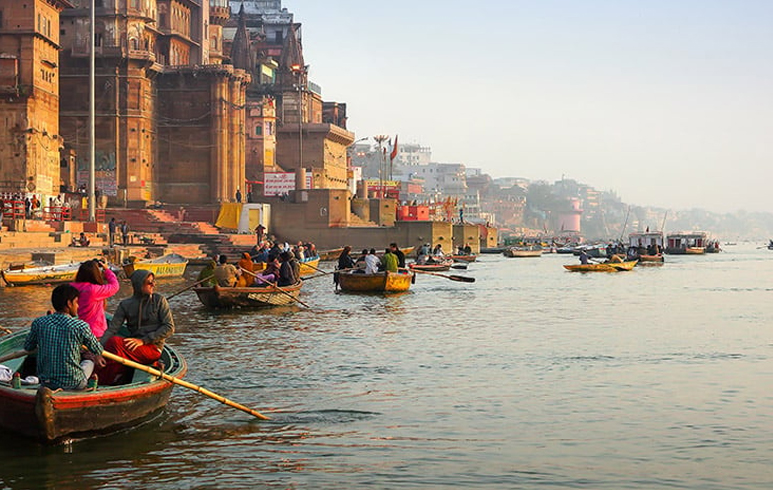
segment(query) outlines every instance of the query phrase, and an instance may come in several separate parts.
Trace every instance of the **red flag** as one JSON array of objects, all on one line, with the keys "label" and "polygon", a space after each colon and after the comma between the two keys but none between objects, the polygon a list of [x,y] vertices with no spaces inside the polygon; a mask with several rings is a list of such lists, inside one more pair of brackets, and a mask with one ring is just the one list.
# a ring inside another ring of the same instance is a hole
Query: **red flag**
[{"label": "red flag", "polygon": [[394,160],[397,155],[398,149],[398,137],[396,134],[392,150],[390,156],[390,160]]}]

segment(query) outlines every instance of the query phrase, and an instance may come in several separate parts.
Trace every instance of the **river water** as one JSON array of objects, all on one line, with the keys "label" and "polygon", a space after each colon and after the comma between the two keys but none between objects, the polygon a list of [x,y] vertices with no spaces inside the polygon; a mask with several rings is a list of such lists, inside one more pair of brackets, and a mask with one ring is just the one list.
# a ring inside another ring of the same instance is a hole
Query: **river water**
[{"label": "river water", "polygon": [[[0,488],[97,488],[408,488],[773,489],[773,343],[772,280],[773,252],[743,243],[719,254],[691,257],[667,256],[667,264],[618,273],[579,274],[565,271],[561,264],[576,263],[576,256],[548,255],[535,259],[484,255],[466,271],[448,272],[477,278],[474,285],[422,274],[410,293],[390,297],[334,293],[330,275],[308,281],[300,298],[312,308],[286,307],[269,311],[212,312],[202,308],[192,292],[171,299],[178,331],[171,341],[190,363],[187,379],[273,417],[266,423],[177,386],[162,417],[125,433],[48,448],[4,434],[0,454]],[[15,330],[46,309],[50,288],[7,288],[0,291],[1,325]],[[190,279],[160,282],[160,292],[169,294],[187,283]],[[128,283],[109,305],[128,294]]]}]

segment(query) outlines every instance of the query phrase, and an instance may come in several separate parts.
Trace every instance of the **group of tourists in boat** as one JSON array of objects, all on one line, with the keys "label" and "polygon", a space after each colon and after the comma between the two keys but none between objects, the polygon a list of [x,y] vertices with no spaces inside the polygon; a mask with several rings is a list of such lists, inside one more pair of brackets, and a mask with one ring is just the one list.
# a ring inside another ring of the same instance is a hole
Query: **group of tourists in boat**
[{"label": "group of tourists in boat", "polygon": [[229,288],[262,287],[275,285],[281,287],[297,284],[301,279],[303,263],[313,269],[312,264],[317,264],[319,260],[314,243],[299,242],[294,245],[264,242],[259,246],[254,246],[249,252],[243,252],[239,260],[234,264],[229,263],[227,255],[219,255],[216,260],[212,258],[199,275],[197,281],[203,287],[211,287],[215,286]]},{"label": "group of tourists in boat", "polygon": [[[405,253],[393,242],[386,247],[383,254],[379,257],[375,248],[363,249],[361,253],[356,259],[351,255],[352,246],[345,246],[338,258],[337,270],[341,273],[345,272],[361,274],[373,274],[384,271],[393,272],[397,272],[406,267]],[[334,275],[334,281],[339,276]]]},{"label": "group of tourists in boat", "polygon": [[[105,310],[105,301],[117,293],[120,286],[117,278],[104,261],[94,259],[81,263],[74,282],[56,286],[51,295],[52,312],[34,320],[23,344],[25,363],[16,373],[31,383],[53,390],[85,390],[89,384],[120,385],[129,382],[130,369],[118,362],[103,358],[103,350],[145,365],[152,365],[160,359],[165,342],[174,333],[174,320],[166,298],[155,292],[155,278],[152,272],[138,269],[131,277],[133,295],[121,301],[108,322]],[[122,328],[126,335],[118,335]]]},{"label": "group of tourists in boat", "polygon": [[336,271],[333,277],[336,288],[349,292],[388,293],[406,292],[415,279],[413,272],[406,268],[406,262],[405,253],[398,247],[397,243],[392,242],[379,257],[375,248],[363,249],[361,254],[355,259],[351,254],[352,246],[345,246],[339,256]]},{"label": "group of tourists in boat", "polygon": [[439,242],[433,249],[429,243],[425,243],[417,252],[416,265],[424,265],[441,264],[447,262],[450,258],[446,256],[441,244]]}]

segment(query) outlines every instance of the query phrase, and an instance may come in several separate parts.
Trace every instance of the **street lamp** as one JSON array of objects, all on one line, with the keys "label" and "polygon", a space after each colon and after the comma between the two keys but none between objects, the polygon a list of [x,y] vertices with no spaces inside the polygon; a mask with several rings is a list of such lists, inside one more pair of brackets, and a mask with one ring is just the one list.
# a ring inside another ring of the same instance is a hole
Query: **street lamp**
[{"label": "street lamp", "polygon": [[378,197],[383,199],[384,195],[384,178],[385,154],[385,150],[382,150],[383,143],[389,139],[389,136],[381,134],[373,137],[378,144],[379,164],[379,193]]}]

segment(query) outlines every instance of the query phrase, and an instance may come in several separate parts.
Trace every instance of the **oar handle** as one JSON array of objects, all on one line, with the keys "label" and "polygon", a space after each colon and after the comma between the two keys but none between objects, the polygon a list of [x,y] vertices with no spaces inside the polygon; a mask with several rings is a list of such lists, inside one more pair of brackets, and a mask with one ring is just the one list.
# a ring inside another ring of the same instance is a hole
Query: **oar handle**
[{"label": "oar handle", "polygon": [[192,383],[187,382],[148,366],[129,360],[107,351],[103,351],[102,356],[129,367],[140,370],[161,378],[170,382],[198,392],[213,399],[263,420],[270,420],[268,417],[256,411],[228,399],[211,391]]},{"label": "oar handle", "polygon": [[213,276],[209,276],[192,284],[178,291],[173,293],[166,298],[168,300],[174,297],[175,296],[180,294],[198,285],[211,279],[212,279]]}]

